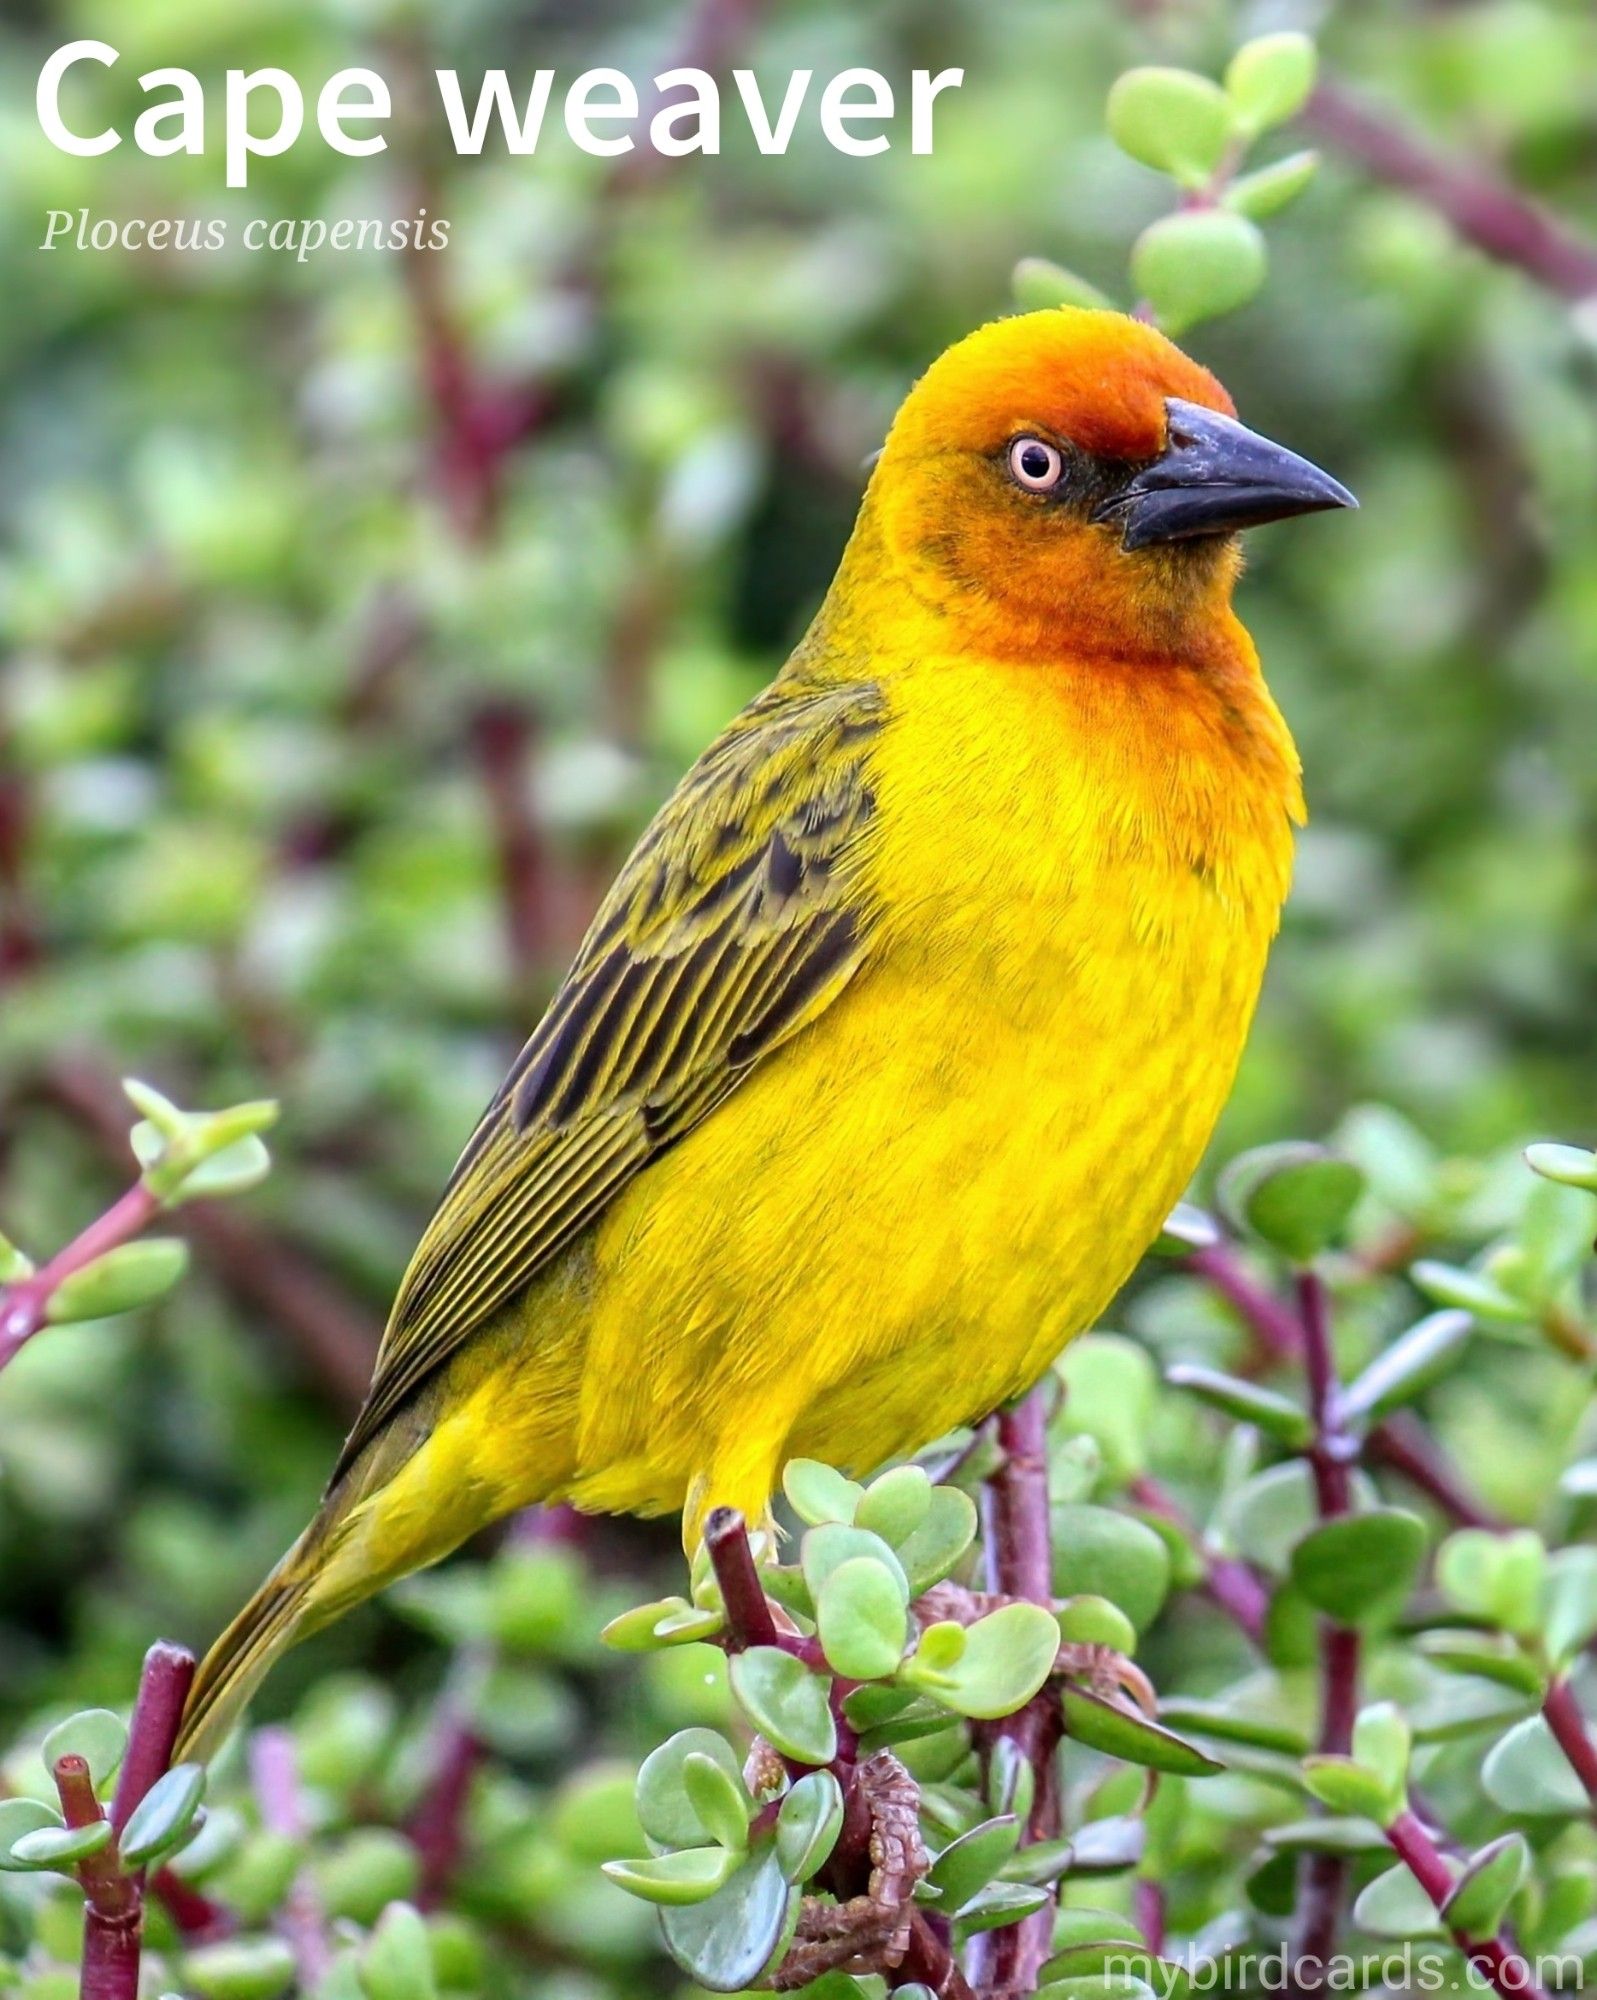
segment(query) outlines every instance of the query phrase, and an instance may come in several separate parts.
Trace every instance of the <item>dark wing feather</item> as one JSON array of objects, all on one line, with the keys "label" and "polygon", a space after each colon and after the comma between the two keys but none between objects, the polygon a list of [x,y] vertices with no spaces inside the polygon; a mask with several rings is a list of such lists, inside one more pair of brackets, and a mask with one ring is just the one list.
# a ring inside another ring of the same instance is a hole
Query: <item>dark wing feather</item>
[{"label": "dark wing feather", "polygon": [[633,1176],[713,1110],[753,1068],[840,992],[863,959],[870,919],[840,864],[873,812],[867,755],[886,714],[883,698],[871,683],[820,686],[790,675],[757,699],[701,758],[647,829],[603,904],[563,985],[471,1138],[400,1288],[366,1402],[333,1476],[337,1479],[406,1398],[551,1258],[590,1225]]}]

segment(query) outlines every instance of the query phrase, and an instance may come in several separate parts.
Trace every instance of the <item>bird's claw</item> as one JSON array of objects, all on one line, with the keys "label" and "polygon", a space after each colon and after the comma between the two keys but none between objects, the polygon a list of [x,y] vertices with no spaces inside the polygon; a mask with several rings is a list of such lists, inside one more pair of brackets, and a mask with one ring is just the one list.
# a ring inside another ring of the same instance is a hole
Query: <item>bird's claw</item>
[{"label": "bird's claw", "polygon": [[930,1866],[919,1828],[919,1792],[906,1770],[890,1753],[880,1752],[859,1767],[854,1780],[869,1810],[871,1871],[866,1892],[838,1904],[807,1896],[803,1901],[793,1943],[768,1983],[776,1991],[794,1990],[832,1971],[867,1974],[891,1971],[901,1963],[909,1946],[914,1887]]}]

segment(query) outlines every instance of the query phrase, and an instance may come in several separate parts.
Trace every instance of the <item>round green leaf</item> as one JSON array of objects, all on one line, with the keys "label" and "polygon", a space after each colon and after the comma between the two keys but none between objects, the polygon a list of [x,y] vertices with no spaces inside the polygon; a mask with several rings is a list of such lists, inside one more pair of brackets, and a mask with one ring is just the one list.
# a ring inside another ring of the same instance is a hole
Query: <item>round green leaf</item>
[{"label": "round green leaf", "polygon": [[601,1642],[615,1650],[625,1652],[654,1651],[714,1635],[724,1627],[724,1615],[720,1610],[695,1606],[686,1598],[675,1596],[634,1607],[607,1623],[600,1632]]},{"label": "round green leaf", "polygon": [[1224,155],[1234,130],[1233,106],[1224,92],[1208,78],[1174,67],[1150,66],[1126,70],[1110,89],[1106,107],[1107,128],[1118,146],[1132,158],[1172,177],[1188,188],[1207,184]]},{"label": "round green leaf", "polygon": [[962,1909],[979,1890],[989,1883],[1017,1850],[1021,1828],[1017,1817],[1005,1814],[982,1822],[947,1844],[933,1863],[927,1879],[940,1893],[939,1912],[950,1916]]},{"label": "round green leaf", "polygon": [[1084,1434],[1097,1444],[1105,1467],[1117,1482],[1130,1479],[1145,1469],[1148,1437],[1158,1389],[1158,1373],[1152,1357],[1140,1343],[1112,1332],[1095,1332],[1076,1338],[1059,1358],[1055,1369],[1067,1392],[1062,1426],[1066,1432]]},{"label": "round green leaf", "polygon": [[[1308,1141],[1285,1141],[1247,1151],[1229,1163],[1216,1189],[1221,1206],[1238,1228],[1245,1228],[1296,1263],[1308,1263],[1339,1237],[1362,1192],[1365,1178],[1353,1162]],[[1243,297],[1251,297],[1263,277],[1262,246],[1256,281],[1249,285]],[[1239,216],[1233,219],[1247,229],[1253,228]],[[1246,260],[1240,256],[1235,268],[1241,272]]]},{"label": "round green leaf", "polygon": [[925,1640],[900,1671],[902,1679],[922,1689],[947,1709],[977,1719],[995,1719],[1017,1711],[1041,1688],[1057,1656],[1060,1630],[1052,1613],[1033,1603],[1015,1602],[1004,1606],[966,1627],[964,1648],[957,1659],[934,1667],[927,1658]]},{"label": "round green leaf", "polygon": [[1539,1143],[1526,1148],[1525,1161],[1534,1172],[1547,1180],[1597,1193],[1597,1152],[1571,1146],[1551,1143]]},{"label": "round green leaf", "polygon": [[1051,1899],[1046,1888],[1005,1881],[995,1881],[986,1885],[953,1914],[962,1934],[966,1935],[1011,1925],[1045,1907]]},{"label": "round green leaf", "polygon": [[1134,1711],[1081,1688],[1067,1685],[1062,1694],[1065,1730],[1074,1739],[1124,1762],[1180,1776],[1200,1777],[1221,1771],[1223,1765],[1178,1735]]},{"label": "round green leaf", "polygon": [[816,1598],[817,1630],[828,1663],[837,1674],[857,1680],[883,1679],[897,1669],[907,1640],[908,1625],[905,1592],[902,1581],[872,1556],[858,1556],[842,1563],[826,1577]]},{"label": "round green leaf", "polygon": [[59,1814],[44,1802],[24,1797],[0,1801],[0,1870],[25,1870],[28,1865],[14,1862],[11,1857],[12,1848],[17,1841],[39,1830],[60,1827],[63,1823]]},{"label": "round green leaf", "polygon": [[1452,1930],[1474,1940],[1495,1935],[1511,1901],[1525,1881],[1530,1865],[1530,1853],[1522,1834],[1510,1833],[1488,1844],[1470,1858],[1442,1909],[1442,1916]]},{"label": "round green leaf", "polygon": [[949,1575],[973,1543],[977,1527],[976,1507],[969,1494],[956,1487],[940,1485],[933,1488],[925,1520],[895,1549],[905,1573],[911,1602]]},{"label": "round green leaf", "polygon": [[1195,323],[1240,309],[1258,293],[1267,274],[1268,252],[1257,227],[1245,218],[1221,209],[1179,211],[1154,222],[1138,237],[1130,255],[1133,282],[1167,332],[1177,336]]},{"label": "round green leaf", "polygon": [[662,1934],[676,1965],[710,1992],[741,1992],[754,1985],[784,1942],[798,1897],[783,1875],[774,1847],[745,1861],[714,1897],[691,1906],[662,1911]]},{"label": "round green leaf", "polygon": [[1259,1385],[1201,1365],[1181,1363],[1170,1368],[1165,1377],[1170,1385],[1197,1397],[1201,1401],[1241,1421],[1255,1425],[1291,1449],[1300,1450],[1309,1443],[1314,1429],[1306,1412],[1291,1399]]},{"label": "round green leaf", "polygon": [[1291,1554],[1291,1578],[1296,1587],[1320,1612],[1342,1624],[1359,1625],[1380,1621],[1401,1607],[1415,1583],[1426,1549],[1426,1530],[1420,1518],[1404,1510],[1385,1508],[1330,1520],[1300,1541]]},{"label": "round green leaf", "polygon": [[97,1791],[102,1790],[121,1765],[127,1742],[127,1729],[121,1718],[110,1710],[100,1708],[81,1711],[69,1717],[49,1731],[41,1746],[41,1759],[47,1772],[53,1774],[57,1760],[68,1755],[80,1755],[87,1764],[92,1782]]},{"label": "round green leaf", "polygon": [[1056,1614],[1062,1640],[1069,1643],[1105,1646],[1128,1657],[1135,1652],[1137,1640],[1136,1629],[1118,1606],[1106,1598],[1092,1594],[1081,1594],[1067,1599],[1057,1607]]},{"label": "round green leaf", "polygon": [[47,1318],[54,1324],[110,1317],[139,1307],[165,1294],[179,1279],[187,1265],[188,1246],[179,1239],[154,1237],[116,1247],[62,1280],[48,1301]]},{"label": "round green leaf", "polygon": [[741,1767],[732,1746],[718,1732],[705,1728],[690,1728],[676,1733],[647,1756],[638,1773],[635,1798],[638,1821],[647,1837],[669,1847],[699,1847],[707,1844],[714,1838],[687,1793],[683,1772],[688,1758],[696,1757],[715,1763],[729,1782],[742,1789]]},{"label": "round green leaf", "polygon": [[853,1525],[877,1533],[895,1548],[923,1524],[930,1510],[932,1487],[924,1468],[914,1464],[904,1464],[882,1474],[866,1488],[856,1506]]},{"label": "round green leaf", "polygon": [[45,1824],[12,1840],[8,1864],[13,1870],[70,1872],[81,1861],[105,1849],[111,1842],[112,1830],[109,1820],[101,1819],[84,1826],[70,1827],[63,1824]]},{"label": "round green leaf", "polygon": [[1391,1803],[1387,1788],[1378,1776],[1345,1756],[1313,1756],[1302,1761],[1302,1776],[1305,1788],[1334,1814],[1385,1824],[1391,1816]]},{"label": "round green leaf", "polygon": [[1344,1414],[1371,1423],[1422,1394],[1449,1370],[1461,1353],[1473,1329],[1472,1315],[1457,1309],[1444,1309],[1426,1316],[1378,1355],[1343,1393],[1340,1406]]},{"label": "round green leaf", "polygon": [[679,1849],[655,1857],[618,1859],[601,1863],[602,1872],[619,1887],[640,1899],[664,1906],[687,1905],[702,1902],[714,1895],[738,1866],[739,1854],[718,1845]]},{"label": "round green leaf", "polygon": [[1388,1852],[1388,1844],[1378,1824],[1365,1817],[1334,1818],[1321,1816],[1266,1828],[1262,1837],[1268,1847],[1292,1854],[1308,1851],[1357,1856]]},{"label": "round green leaf", "polygon": [[1103,292],[1073,271],[1041,257],[1026,257],[1018,261],[1012,273],[1011,288],[1016,305],[1021,311],[1043,310],[1065,306],[1090,309],[1108,309],[1112,303]]},{"label": "round green leaf", "polygon": [[682,1782],[689,1806],[716,1843],[740,1854],[747,1846],[751,1801],[741,1778],[730,1774],[721,1758],[691,1751],[683,1759],[681,1769]]},{"label": "round green leaf", "polygon": [[817,1604],[824,1584],[831,1573],[845,1563],[861,1558],[874,1559],[896,1581],[906,1603],[909,1597],[908,1580],[899,1556],[882,1536],[856,1526],[828,1523],[809,1529],[801,1541],[800,1560],[804,1578],[813,1599]]},{"label": "round green leaf", "polygon": [[431,1941],[425,1920],[411,1904],[396,1901],[387,1907],[361,1951],[357,1963],[357,1976],[365,2000],[436,2000],[437,1989]]},{"label": "round green leaf", "polygon": [[[1373,1937],[1394,1939],[1428,1939],[1446,1936],[1446,1930],[1426,1891],[1420,1887],[1405,1865],[1400,1865],[1380,1874],[1362,1890],[1353,1907],[1354,1922]],[[1449,1858],[1446,1865],[1454,1873],[1457,1865]]]},{"label": "round green leaf", "polygon": [[1225,72],[1225,90],[1232,104],[1238,128],[1249,138],[1293,118],[1303,107],[1312,91],[1317,69],[1317,51],[1309,36],[1286,30],[1255,38],[1242,45],[1234,54]]},{"label": "round green leaf", "polygon": [[1110,1508],[1081,1504],[1068,1504],[1052,1508],[1053,1586],[1058,1597],[1098,1596],[1110,1600],[1139,1631],[1145,1629],[1161,1607],[1169,1586],[1170,1556],[1162,1537],[1144,1523]]},{"label": "round green leaf", "polygon": [[293,1985],[297,1968],[291,1948],[280,1939],[264,1938],[232,1939],[187,1952],[183,1960],[184,1983],[209,2000],[275,2000]]},{"label": "round green leaf", "polygon": [[1303,150],[1234,180],[1224,192],[1223,206],[1255,222],[1264,221],[1286,207],[1306,189],[1317,173],[1320,155],[1312,150]]},{"label": "round green leaf", "polygon": [[776,1851],[783,1874],[790,1883],[800,1885],[810,1880],[828,1859],[842,1826],[844,1807],[840,1786],[831,1771],[815,1770],[800,1778],[781,1799],[776,1828]]},{"label": "round green leaf", "polygon": [[1516,1635],[1529,1638],[1538,1636],[1548,1567],[1546,1547],[1533,1530],[1521,1530],[1506,1534],[1480,1529],[1462,1529],[1450,1536],[1439,1551],[1436,1567],[1437,1584],[1446,1598],[1464,1613]]},{"label": "round green leaf", "polygon": [[1515,1724],[1492,1748],[1482,1765],[1481,1779],[1489,1798],[1505,1812],[1530,1817],[1571,1818],[1589,1813],[1591,1803],[1542,1716],[1538,1713]]},{"label": "round green leaf", "polygon": [[836,1730],[828,1699],[829,1682],[777,1647],[755,1647],[733,1656],[729,1665],[733,1693],[756,1729],[782,1754],[809,1765],[827,1765],[836,1753]]},{"label": "round green leaf", "polygon": [[205,1793],[206,1775],[204,1767],[192,1762],[171,1768],[149,1790],[128,1819],[120,1844],[124,1862],[131,1867],[140,1867],[178,1846],[192,1825]]},{"label": "round green leaf", "polygon": [[794,1512],[804,1523],[813,1526],[830,1522],[847,1523],[853,1520],[856,1507],[864,1489],[832,1468],[816,1460],[794,1459],[787,1464],[782,1473],[783,1491]]},{"label": "round green leaf", "polygon": [[1547,1563],[1542,1612],[1542,1641],[1548,1656],[1558,1668],[1573,1660],[1597,1634],[1597,1547],[1578,1545],[1556,1551]]},{"label": "round green leaf", "polygon": [[1358,1713],[1352,1735],[1352,1753],[1355,1762],[1382,1785],[1387,1807],[1383,1823],[1401,1810],[1406,1800],[1412,1733],[1408,1722],[1395,1704],[1384,1702],[1367,1706]]}]

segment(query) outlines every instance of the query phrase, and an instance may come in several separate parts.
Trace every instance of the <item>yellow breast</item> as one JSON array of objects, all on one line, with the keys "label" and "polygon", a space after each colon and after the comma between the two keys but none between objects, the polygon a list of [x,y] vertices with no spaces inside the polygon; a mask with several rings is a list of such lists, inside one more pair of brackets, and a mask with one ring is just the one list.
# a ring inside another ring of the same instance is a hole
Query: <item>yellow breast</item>
[{"label": "yellow breast", "polygon": [[1101,1312],[1191,1177],[1233,1077],[1288,880],[1291,817],[1299,811],[1295,757],[1247,654],[1233,686],[1182,668],[1113,661],[1054,669],[919,659],[881,674],[893,710],[872,775],[878,806],[853,866],[880,919],[864,971],[835,1005],[619,1200],[594,1240],[598,1282],[582,1372],[578,1499],[599,1507],[675,1506],[690,1489],[757,1509],[785,1456],[804,1452],[863,1470],[985,1410],[1035,1377],[1066,1339]]}]

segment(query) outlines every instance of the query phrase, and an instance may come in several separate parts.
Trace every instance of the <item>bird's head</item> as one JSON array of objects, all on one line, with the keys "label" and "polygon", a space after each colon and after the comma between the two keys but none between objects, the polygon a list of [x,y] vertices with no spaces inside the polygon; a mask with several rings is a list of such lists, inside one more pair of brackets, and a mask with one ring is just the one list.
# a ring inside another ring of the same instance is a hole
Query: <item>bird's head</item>
[{"label": "bird's head", "polygon": [[1304,512],[1357,505],[1350,493],[1316,466],[1244,428],[1220,383],[1155,329],[1118,313],[1060,308],[994,321],[947,350],[927,371],[901,407],[873,477],[869,510],[893,572],[992,650],[1031,653],[1083,649],[1138,654],[1188,649],[1204,618],[1226,605],[1239,565],[1238,530]]}]

